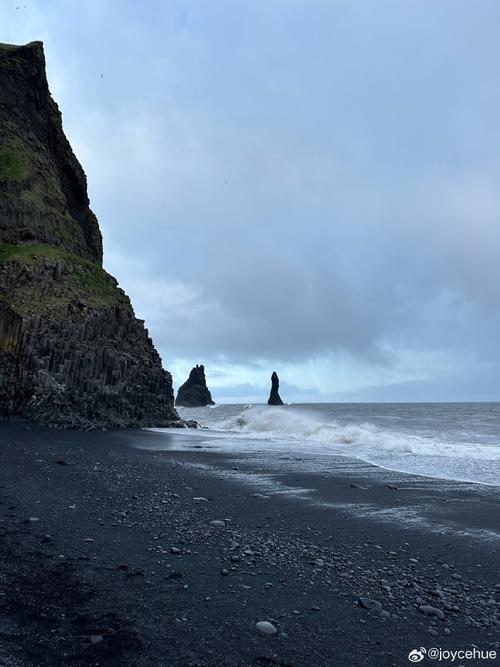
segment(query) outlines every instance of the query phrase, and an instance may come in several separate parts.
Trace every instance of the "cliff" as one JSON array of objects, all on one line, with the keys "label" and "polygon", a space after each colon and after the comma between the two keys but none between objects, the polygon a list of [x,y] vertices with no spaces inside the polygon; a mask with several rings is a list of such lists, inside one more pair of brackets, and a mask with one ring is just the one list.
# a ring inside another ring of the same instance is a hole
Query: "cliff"
[{"label": "cliff", "polygon": [[168,425],[179,420],[174,408],[171,375],[164,369],[143,322],[135,317],[130,301],[114,279],[102,268],[102,240],[97,220],[90,208],[85,174],[63,132],[60,112],[48,89],[42,42],[34,42],[24,46],[0,45],[0,417],[21,416],[41,423],[74,428],[104,428],[152,425]]},{"label": "cliff", "polygon": [[270,395],[268,401],[268,405],[283,405],[283,402],[279,394],[279,378],[276,372],[274,371],[271,377],[271,388]]},{"label": "cliff", "polygon": [[179,388],[175,405],[189,407],[201,407],[215,404],[213,400],[210,392],[207,386],[204,367],[203,365],[198,365],[191,370],[187,381]]}]

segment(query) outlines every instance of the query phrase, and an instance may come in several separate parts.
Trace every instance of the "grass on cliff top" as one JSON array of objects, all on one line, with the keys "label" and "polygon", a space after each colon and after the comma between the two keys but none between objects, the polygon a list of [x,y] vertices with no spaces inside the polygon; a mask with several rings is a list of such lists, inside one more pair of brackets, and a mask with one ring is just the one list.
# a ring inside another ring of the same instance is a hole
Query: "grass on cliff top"
[{"label": "grass on cliff top", "polygon": [[0,49],[5,50],[13,50],[19,48],[19,46],[17,45],[9,44],[0,42]]},{"label": "grass on cliff top", "polygon": [[21,260],[26,261],[35,260],[41,257],[45,257],[64,260],[75,259],[82,263],[87,261],[74,256],[62,249],[41,244],[22,244],[18,245],[6,244],[0,244],[0,263],[9,260]]},{"label": "grass on cliff top", "polygon": [[63,308],[71,301],[78,300],[91,307],[108,307],[119,305],[123,300],[123,293],[117,288],[113,279],[109,276],[98,262],[85,259],[59,248],[40,244],[26,244],[18,245],[0,244],[0,265],[9,261],[19,261],[26,265],[35,265],[45,259],[59,260],[65,265],[64,276],[61,281],[54,281],[53,289],[47,290],[45,285],[34,285],[27,289],[12,289],[8,299],[13,307],[19,312],[28,313],[41,312],[54,309]]},{"label": "grass on cliff top", "polygon": [[0,50],[8,51],[26,48],[43,48],[43,42],[39,40],[37,40],[24,44],[18,45],[20,44],[12,44],[0,42]]}]

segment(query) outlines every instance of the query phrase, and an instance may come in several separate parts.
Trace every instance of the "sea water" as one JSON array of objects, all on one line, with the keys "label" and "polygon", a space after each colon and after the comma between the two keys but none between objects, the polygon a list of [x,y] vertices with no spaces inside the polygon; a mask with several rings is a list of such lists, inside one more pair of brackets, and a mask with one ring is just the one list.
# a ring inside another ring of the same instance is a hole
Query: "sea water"
[{"label": "sea water", "polygon": [[219,405],[203,408],[180,408],[179,412],[185,419],[195,419],[206,429],[205,433],[213,449],[236,453],[252,452],[257,449],[270,455],[288,453],[292,455],[331,455],[357,458],[380,467],[435,477],[500,486],[500,403],[364,403],[349,404],[298,404],[275,407],[264,405]]}]

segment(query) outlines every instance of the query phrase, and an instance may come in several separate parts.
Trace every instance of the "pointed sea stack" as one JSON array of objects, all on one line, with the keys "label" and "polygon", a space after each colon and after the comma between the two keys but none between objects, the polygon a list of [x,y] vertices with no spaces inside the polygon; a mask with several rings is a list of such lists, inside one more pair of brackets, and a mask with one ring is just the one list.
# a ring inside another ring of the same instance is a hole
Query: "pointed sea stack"
[{"label": "pointed sea stack", "polygon": [[206,383],[206,379],[203,365],[196,365],[191,371],[187,381],[179,388],[176,403],[177,406],[192,407],[202,407],[215,404]]},{"label": "pointed sea stack", "polygon": [[279,379],[277,374],[274,370],[271,377],[271,382],[272,384],[270,394],[268,401],[268,405],[284,405],[284,404],[279,394]]},{"label": "pointed sea stack", "polygon": [[174,408],[171,375],[164,369],[142,320],[136,319],[128,297],[102,266],[102,241],[97,220],[89,205],[86,177],[63,131],[60,112],[48,89],[42,42],[34,42],[24,46],[0,45],[0,419],[16,416],[59,427],[88,429],[154,425],[182,425]]}]

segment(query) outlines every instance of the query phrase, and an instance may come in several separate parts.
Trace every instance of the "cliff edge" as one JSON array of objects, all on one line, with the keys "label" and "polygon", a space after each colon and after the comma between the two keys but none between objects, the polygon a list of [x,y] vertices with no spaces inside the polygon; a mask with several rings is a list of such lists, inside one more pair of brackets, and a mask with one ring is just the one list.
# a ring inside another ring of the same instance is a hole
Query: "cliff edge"
[{"label": "cliff edge", "polygon": [[174,407],[171,375],[164,369],[143,322],[135,317],[129,298],[102,266],[102,240],[97,220],[89,205],[86,177],[63,131],[60,112],[48,89],[42,42],[34,42],[24,46],[0,45],[0,417],[20,416],[40,423],[71,428],[109,428],[135,426],[181,424]]}]

